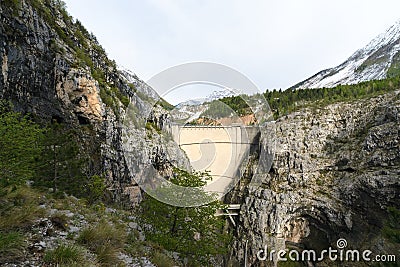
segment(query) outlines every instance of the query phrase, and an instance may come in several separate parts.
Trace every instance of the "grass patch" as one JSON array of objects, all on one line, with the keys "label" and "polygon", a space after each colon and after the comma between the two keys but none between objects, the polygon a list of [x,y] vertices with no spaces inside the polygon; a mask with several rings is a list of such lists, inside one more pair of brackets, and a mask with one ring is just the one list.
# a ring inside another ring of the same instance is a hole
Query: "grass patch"
[{"label": "grass patch", "polygon": [[148,253],[148,245],[147,248],[146,249],[147,242],[145,241],[140,241],[139,236],[139,232],[136,230],[134,230],[128,234],[126,244],[124,250],[130,255],[134,257],[138,257],[139,258]]},{"label": "grass patch", "polygon": [[28,227],[32,225],[36,220],[44,215],[44,210],[36,206],[32,205],[28,205],[23,207],[15,207],[10,209],[10,210],[0,217],[0,229],[6,230],[19,229],[23,229]]},{"label": "grass patch", "polygon": [[173,259],[172,259],[168,256],[160,252],[157,251],[153,253],[153,254],[151,257],[151,262],[157,266],[158,267],[170,267],[177,266],[177,265]]},{"label": "grass patch", "polygon": [[94,251],[98,248],[104,245],[108,244],[112,245],[117,248],[122,248],[124,244],[126,239],[126,235],[124,229],[119,228],[112,225],[106,222],[100,222],[98,225],[84,229],[81,233],[78,238],[78,242],[86,246],[91,250]]},{"label": "grass patch", "polygon": [[58,265],[73,264],[80,264],[85,263],[85,259],[83,250],[80,248],[76,246],[72,245],[66,245],[62,244],[55,249],[53,250],[47,251],[43,258],[44,262]]},{"label": "grass patch", "polygon": [[24,237],[21,233],[17,232],[12,232],[6,233],[0,232],[0,263],[12,262],[18,259],[24,255],[24,251],[23,251],[25,246]]},{"label": "grass patch", "polygon": [[110,244],[105,244],[105,245],[98,247],[95,251],[96,256],[97,254],[97,260],[101,265],[102,266],[122,266],[122,264],[119,259],[118,256],[118,252],[119,252],[118,248],[117,248]]},{"label": "grass patch", "polygon": [[26,228],[34,223],[34,221],[43,216],[45,212],[42,208],[39,207],[39,202],[41,198],[41,195],[29,188],[22,187],[10,191],[4,194],[0,199],[0,229],[5,230],[21,229]]},{"label": "grass patch", "polygon": [[111,263],[115,265],[118,261],[117,253],[123,248],[125,244],[126,236],[125,229],[111,225],[107,222],[103,221],[95,226],[84,229],[78,237],[77,242],[83,245],[96,254],[99,262],[107,266]]}]

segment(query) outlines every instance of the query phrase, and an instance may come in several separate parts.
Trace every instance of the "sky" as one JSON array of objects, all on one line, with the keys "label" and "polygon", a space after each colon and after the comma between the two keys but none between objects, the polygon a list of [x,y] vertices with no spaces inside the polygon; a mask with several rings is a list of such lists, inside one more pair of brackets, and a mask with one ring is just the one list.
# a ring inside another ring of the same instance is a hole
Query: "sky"
[{"label": "sky", "polygon": [[338,65],[344,61],[356,51],[400,19],[400,0],[338,0],[332,1],[310,0],[166,0],[65,0],[70,15],[80,20],[90,32],[94,33],[111,58],[116,60],[117,64],[129,69],[145,81],[169,67],[184,63],[198,61],[213,62],[226,65],[241,72],[254,82],[262,92],[267,89],[280,88],[285,89],[307,78],[321,70]]}]

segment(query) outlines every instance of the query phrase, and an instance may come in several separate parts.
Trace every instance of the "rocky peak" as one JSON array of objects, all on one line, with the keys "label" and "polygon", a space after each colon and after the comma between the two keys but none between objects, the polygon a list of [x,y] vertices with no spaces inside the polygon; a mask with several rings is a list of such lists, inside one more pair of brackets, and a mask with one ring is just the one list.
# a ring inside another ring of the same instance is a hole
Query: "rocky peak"
[{"label": "rocky peak", "polygon": [[379,35],[364,47],[358,50],[343,63],[336,67],[324,70],[305,80],[293,86],[292,88],[312,88],[333,87],[342,84],[354,84],[365,81],[381,79],[396,76],[400,71],[400,20],[390,27],[383,33]]}]

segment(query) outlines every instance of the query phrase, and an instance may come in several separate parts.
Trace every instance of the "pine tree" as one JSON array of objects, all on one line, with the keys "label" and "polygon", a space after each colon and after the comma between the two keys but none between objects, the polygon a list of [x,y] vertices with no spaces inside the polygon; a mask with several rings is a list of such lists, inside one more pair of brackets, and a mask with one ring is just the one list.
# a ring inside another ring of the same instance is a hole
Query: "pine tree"
[{"label": "pine tree", "polygon": [[41,150],[40,141],[43,133],[39,126],[20,113],[14,112],[12,110],[12,106],[8,102],[0,101],[0,183],[2,186],[13,185],[18,185],[34,177],[37,161],[40,155]]},{"label": "pine tree", "polygon": [[39,185],[47,187],[52,187],[55,192],[60,191],[79,196],[84,195],[84,188],[82,185],[86,181],[83,168],[84,160],[78,143],[77,136],[73,128],[69,128],[65,125],[53,122],[46,130],[42,145],[43,147],[41,158],[41,163],[36,182]]},{"label": "pine tree", "polygon": [[[187,259],[192,263],[207,264],[212,256],[220,255],[226,252],[229,235],[224,229],[224,220],[220,217],[215,216],[217,210],[225,207],[218,201],[214,201],[206,205],[198,207],[177,207],[165,204],[147,195],[139,208],[140,218],[143,224],[151,225],[146,232],[146,237],[151,241],[157,243],[167,250],[180,253],[181,257]],[[176,185],[196,187],[205,185],[204,177],[208,175],[199,173],[191,174],[182,170],[174,169],[175,176],[170,180]],[[167,189],[159,188],[165,194],[171,193]]]}]

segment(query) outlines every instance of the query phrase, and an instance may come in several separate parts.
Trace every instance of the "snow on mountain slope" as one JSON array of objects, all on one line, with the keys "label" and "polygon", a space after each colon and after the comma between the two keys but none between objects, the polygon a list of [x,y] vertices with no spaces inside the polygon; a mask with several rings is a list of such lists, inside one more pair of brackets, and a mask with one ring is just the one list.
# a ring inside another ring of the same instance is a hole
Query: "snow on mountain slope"
[{"label": "snow on mountain slope", "polygon": [[308,79],[293,86],[294,89],[305,88],[312,88],[333,87],[340,84],[353,84],[365,81],[377,79],[382,79],[392,75],[392,73],[400,69],[400,20],[399,20],[383,33],[376,37],[367,45],[363,48],[358,50],[343,63],[336,67],[324,70],[316,74]]},{"label": "snow on mountain slope", "polygon": [[210,102],[214,100],[220,99],[222,98],[231,96],[235,95],[237,95],[227,88],[225,88],[223,89],[214,91],[210,94],[207,96],[203,98],[199,98],[186,101],[178,104],[178,105],[175,106],[179,108],[181,107],[188,106],[193,106],[200,105],[206,102]]},{"label": "snow on mountain slope", "polygon": [[206,103],[219,99],[226,97],[237,95],[231,90],[227,88],[222,89],[214,91],[206,97],[190,100],[180,103],[176,105],[174,110],[170,111],[172,116],[175,121],[184,121],[188,122],[196,119],[206,110],[208,106]]}]

